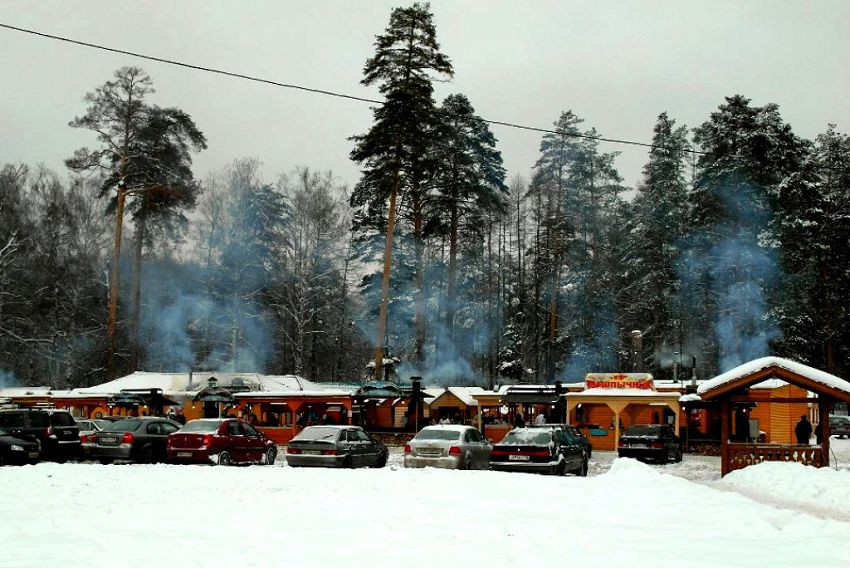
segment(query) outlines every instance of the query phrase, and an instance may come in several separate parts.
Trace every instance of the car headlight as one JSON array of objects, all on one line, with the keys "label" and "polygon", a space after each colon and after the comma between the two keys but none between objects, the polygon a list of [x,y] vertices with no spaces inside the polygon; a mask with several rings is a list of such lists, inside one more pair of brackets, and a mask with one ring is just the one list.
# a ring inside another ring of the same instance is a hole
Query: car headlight
[{"label": "car headlight", "polygon": [[22,452],[25,451],[23,447],[22,446],[13,444],[10,447],[12,451],[18,451]]}]

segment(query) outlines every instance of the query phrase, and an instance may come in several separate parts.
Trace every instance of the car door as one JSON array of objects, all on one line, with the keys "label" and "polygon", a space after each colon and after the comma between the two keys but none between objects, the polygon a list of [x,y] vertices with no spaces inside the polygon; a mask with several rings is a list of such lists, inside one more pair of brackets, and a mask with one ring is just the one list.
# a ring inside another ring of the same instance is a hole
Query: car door
[{"label": "car door", "polygon": [[352,429],[347,429],[342,433],[341,437],[342,451],[350,457],[352,467],[358,467],[362,465],[363,459],[360,444],[356,430]]},{"label": "car door", "polygon": [[227,431],[227,440],[226,449],[230,452],[233,462],[242,462],[247,461],[246,453],[246,438],[243,432],[241,423],[235,420],[232,420],[227,423],[226,433]]},{"label": "car door", "polygon": [[246,457],[246,461],[260,462],[265,452],[265,445],[262,437],[258,431],[249,424],[245,423],[241,424],[245,437]]},{"label": "car door", "polygon": [[489,450],[486,441],[475,428],[467,430],[465,437],[465,442],[471,452],[473,459],[473,468],[486,469],[489,465]]},{"label": "car door", "polygon": [[169,422],[162,422],[161,427],[164,434],[164,444],[165,444],[162,448],[162,459],[164,462],[167,458],[167,440],[169,435],[179,430],[179,427]]},{"label": "car door", "polygon": [[358,439],[361,456],[361,464],[365,466],[375,466],[377,463],[379,448],[373,439],[363,430],[355,430]]},{"label": "car door", "polygon": [[566,467],[567,471],[572,471],[577,469],[581,466],[583,458],[583,451],[578,440],[567,430],[560,430],[560,435],[562,446],[562,450],[566,463]]},{"label": "car door", "polygon": [[142,440],[143,444],[137,448],[137,451],[146,444],[151,444],[155,458],[161,460],[165,457],[166,451],[166,442],[167,438],[161,422],[157,421],[151,421],[144,426],[145,438]]}]

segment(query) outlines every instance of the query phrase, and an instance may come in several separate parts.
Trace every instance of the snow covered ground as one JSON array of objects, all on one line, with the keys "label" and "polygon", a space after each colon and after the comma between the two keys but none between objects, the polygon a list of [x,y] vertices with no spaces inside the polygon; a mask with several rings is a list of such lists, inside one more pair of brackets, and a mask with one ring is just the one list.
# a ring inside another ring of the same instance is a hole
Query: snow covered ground
[{"label": "snow covered ground", "polygon": [[652,467],[632,460],[615,460],[613,453],[595,452],[589,478],[543,476],[482,471],[406,470],[400,467],[401,455],[396,449],[387,468],[380,470],[324,470],[271,467],[215,467],[155,465],[44,464],[0,470],[0,516],[3,520],[0,566],[277,566],[450,566],[709,567],[847,566],[850,561],[850,440],[833,441],[841,470],[804,468],[795,464],[762,464],[720,479],[718,459],[686,455],[683,463]]}]

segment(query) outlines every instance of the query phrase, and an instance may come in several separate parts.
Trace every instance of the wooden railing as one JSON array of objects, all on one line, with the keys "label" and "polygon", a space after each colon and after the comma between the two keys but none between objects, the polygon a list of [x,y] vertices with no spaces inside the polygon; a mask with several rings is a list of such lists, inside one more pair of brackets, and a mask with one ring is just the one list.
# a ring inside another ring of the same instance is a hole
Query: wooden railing
[{"label": "wooden railing", "polygon": [[728,443],[727,450],[727,466],[723,474],[752,465],[768,461],[795,462],[822,468],[825,464],[823,451],[821,446],[769,444],[737,443]]}]

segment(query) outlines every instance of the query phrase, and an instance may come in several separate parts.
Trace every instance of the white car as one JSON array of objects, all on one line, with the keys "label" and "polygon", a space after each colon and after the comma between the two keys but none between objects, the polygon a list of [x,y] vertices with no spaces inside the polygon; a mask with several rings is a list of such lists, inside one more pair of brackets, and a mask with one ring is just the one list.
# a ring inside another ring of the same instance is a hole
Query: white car
[{"label": "white car", "polygon": [[471,426],[459,425],[434,425],[423,428],[404,448],[404,466],[412,468],[433,467],[456,469],[489,469],[492,446],[487,439],[483,437],[479,431]]}]

